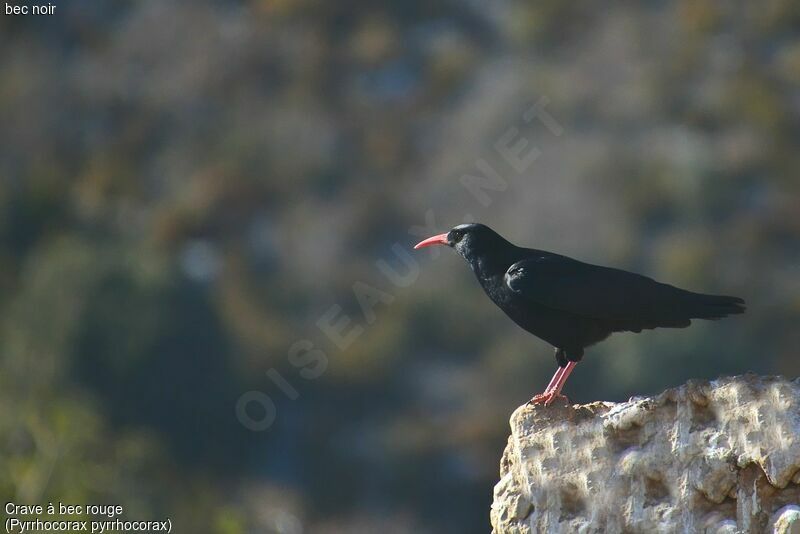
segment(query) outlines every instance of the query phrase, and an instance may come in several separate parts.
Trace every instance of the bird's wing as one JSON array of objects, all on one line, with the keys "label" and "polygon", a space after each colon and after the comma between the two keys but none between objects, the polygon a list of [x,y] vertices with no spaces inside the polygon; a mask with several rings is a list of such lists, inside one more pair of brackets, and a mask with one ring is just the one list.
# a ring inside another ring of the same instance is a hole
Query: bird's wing
[{"label": "bird's wing", "polygon": [[743,301],[737,298],[697,294],[655,281],[644,276],[622,270],[586,264],[566,257],[554,255],[544,255],[518,262],[511,266],[505,274],[505,283],[513,291],[524,298],[547,307],[591,318],[618,321],[628,321],[642,328],[651,328],[655,326],[687,326],[691,318],[716,319],[732,313],[740,313],[744,310]]}]

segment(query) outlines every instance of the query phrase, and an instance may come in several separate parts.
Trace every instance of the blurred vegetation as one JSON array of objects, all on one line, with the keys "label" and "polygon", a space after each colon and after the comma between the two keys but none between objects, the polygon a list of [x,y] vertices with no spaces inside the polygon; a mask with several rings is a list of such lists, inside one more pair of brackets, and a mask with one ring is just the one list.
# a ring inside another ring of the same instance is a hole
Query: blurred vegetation
[{"label": "blurred vegetation", "polygon": [[[432,210],[440,231],[473,216],[518,242],[642,272],[690,289],[741,295],[751,305],[745,317],[679,330],[617,336],[590,351],[564,391],[576,402],[657,392],[687,379],[746,371],[800,375],[800,4],[787,0],[756,3],[691,1],[605,4],[586,2],[345,2],[258,0],[181,2],[60,2],[55,17],[0,17],[0,490],[3,500],[27,504],[55,501],[123,504],[130,519],[172,519],[180,532],[484,532],[510,411],[544,386],[555,365],[550,348],[515,327],[490,305],[458,257],[420,255],[420,279],[408,289],[392,288],[374,263],[394,259],[391,244],[413,245],[408,229]],[[485,209],[458,183],[479,158],[491,159],[510,183]],[[236,400],[248,390],[264,391],[277,404],[276,422],[266,433],[249,432],[235,419]],[[530,169],[520,175],[499,164],[493,143],[513,125],[542,152]],[[314,324],[335,303],[366,329],[354,344],[341,352]],[[313,381],[303,378],[286,356],[297,339],[310,339],[330,357],[325,375]],[[376,305],[376,324],[365,324],[351,292],[357,280],[393,294],[393,303]],[[542,96],[565,132],[557,137],[540,123],[522,124],[521,113]],[[293,402],[265,374],[275,368],[300,394]]]}]

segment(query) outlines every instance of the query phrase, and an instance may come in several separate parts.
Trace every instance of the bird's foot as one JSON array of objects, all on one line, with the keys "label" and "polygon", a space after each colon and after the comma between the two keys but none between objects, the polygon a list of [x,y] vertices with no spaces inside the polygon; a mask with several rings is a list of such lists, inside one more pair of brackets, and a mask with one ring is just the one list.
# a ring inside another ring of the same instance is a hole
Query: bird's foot
[{"label": "bird's foot", "polygon": [[546,392],[536,395],[528,401],[528,405],[537,404],[543,404],[546,406],[548,406],[558,399],[563,399],[567,405],[570,403],[568,397],[554,391],[549,391],[551,392]]}]

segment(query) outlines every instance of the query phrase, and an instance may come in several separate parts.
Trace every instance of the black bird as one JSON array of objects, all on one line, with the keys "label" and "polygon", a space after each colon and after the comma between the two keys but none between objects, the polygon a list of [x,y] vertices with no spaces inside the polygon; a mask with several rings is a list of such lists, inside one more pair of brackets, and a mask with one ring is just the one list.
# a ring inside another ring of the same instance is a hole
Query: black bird
[{"label": "black bird", "polygon": [[639,332],[660,327],[683,328],[690,325],[692,319],[717,319],[746,311],[742,298],[694,293],[658,282],[641,275],[617,269],[592,265],[555,253],[515,246],[487,226],[480,224],[462,224],[445,233],[428,238],[416,245],[415,249],[436,245],[446,245],[455,249],[469,264],[487,295],[519,326],[554,346],[556,359],[559,367],[544,392],[534,397],[531,402],[549,404],[561,395],[561,389],[575,366],[583,357],[585,348],[605,339],[614,332]]}]

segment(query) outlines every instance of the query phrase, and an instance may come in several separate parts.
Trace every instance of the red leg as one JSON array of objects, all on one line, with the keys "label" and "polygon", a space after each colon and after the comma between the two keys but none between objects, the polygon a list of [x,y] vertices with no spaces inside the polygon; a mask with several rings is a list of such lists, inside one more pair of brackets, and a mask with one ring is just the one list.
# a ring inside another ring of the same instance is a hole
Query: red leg
[{"label": "red leg", "polygon": [[550,382],[544,392],[532,398],[528,403],[535,404],[542,403],[549,406],[556,398],[567,398],[560,393],[567,379],[577,364],[577,362],[570,361],[565,367],[559,367],[553,376]]},{"label": "red leg", "polygon": [[559,381],[565,370],[565,367],[559,367],[554,374],[549,383],[545,389],[543,393],[534,396],[529,402],[529,403],[533,404],[542,403],[549,399],[554,387]]},{"label": "red leg", "polygon": [[554,387],[560,378],[564,371],[564,367],[559,367],[554,374],[549,383],[545,389],[544,393],[550,392]]},{"label": "red leg", "polygon": [[562,397],[561,391],[567,379],[577,364],[578,363],[574,361],[570,361],[564,369],[560,376],[553,388],[551,392],[551,397],[545,401],[545,405],[552,403],[555,398]]}]

